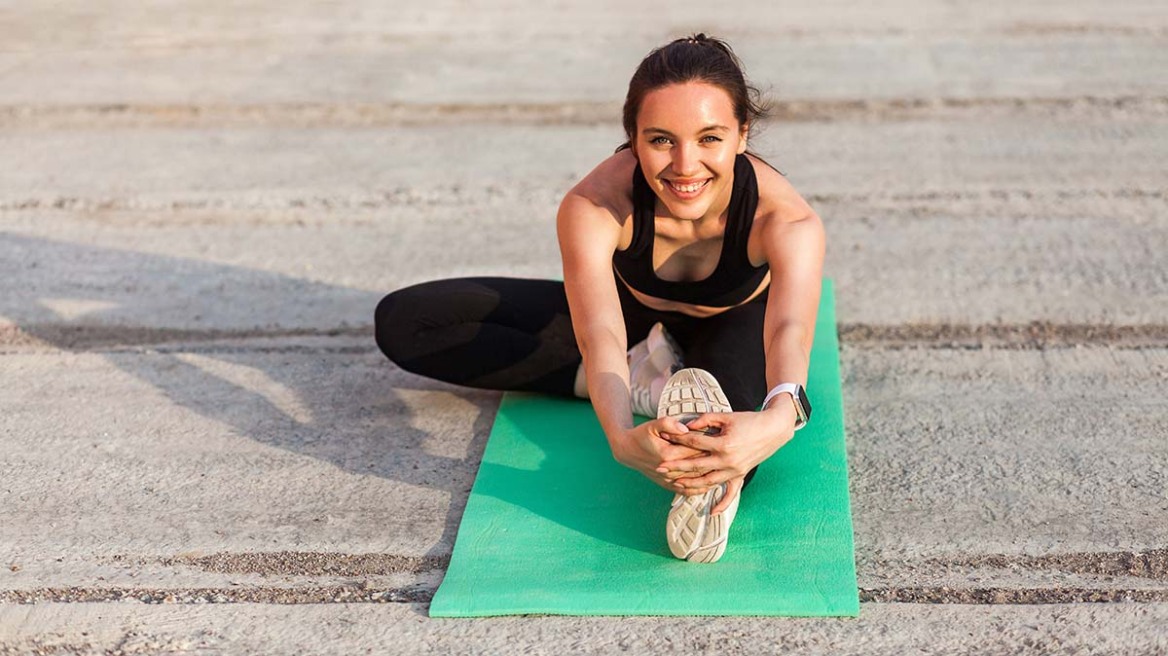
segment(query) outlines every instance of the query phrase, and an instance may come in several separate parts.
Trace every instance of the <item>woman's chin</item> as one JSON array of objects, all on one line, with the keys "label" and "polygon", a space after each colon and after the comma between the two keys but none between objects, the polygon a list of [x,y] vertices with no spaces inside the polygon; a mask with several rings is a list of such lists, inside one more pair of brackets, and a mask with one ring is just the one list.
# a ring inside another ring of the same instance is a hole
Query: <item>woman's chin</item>
[{"label": "woman's chin", "polygon": [[701,202],[681,202],[676,199],[672,199],[663,203],[672,217],[681,220],[695,221],[701,219],[704,215],[708,208],[709,203]]}]

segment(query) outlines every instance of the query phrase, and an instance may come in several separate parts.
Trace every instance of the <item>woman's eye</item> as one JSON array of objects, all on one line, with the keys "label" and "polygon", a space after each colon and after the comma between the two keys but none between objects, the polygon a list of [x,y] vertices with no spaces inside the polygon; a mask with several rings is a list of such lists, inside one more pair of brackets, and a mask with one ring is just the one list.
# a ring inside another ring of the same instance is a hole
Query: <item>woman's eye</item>
[{"label": "woman's eye", "polygon": [[660,145],[668,143],[668,139],[664,137],[659,136],[650,140],[650,143],[654,145]]},{"label": "woman's eye", "polygon": [[718,142],[722,140],[715,136],[711,135],[707,135],[706,137],[703,137],[702,141],[707,143]]}]

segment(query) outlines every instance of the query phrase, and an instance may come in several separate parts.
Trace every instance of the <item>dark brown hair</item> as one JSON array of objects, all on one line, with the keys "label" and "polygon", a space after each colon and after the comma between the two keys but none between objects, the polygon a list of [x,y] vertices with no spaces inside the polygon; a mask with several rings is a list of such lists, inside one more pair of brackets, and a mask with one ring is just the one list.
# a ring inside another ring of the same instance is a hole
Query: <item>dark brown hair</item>
[{"label": "dark brown hair", "polygon": [[767,116],[767,107],[760,101],[761,93],[746,81],[741,62],[726,41],[698,33],[691,36],[677,39],[666,45],[655,49],[644,58],[631,78],[623,110],[623,125],[628,141],[617,148],[618,152],[629,147],[636,136],[636,120],[644,98],[651,91],[669,85],[696,81],[711,84],[725,91],[731,99],[735,115],[740,125],[754,124]]}]

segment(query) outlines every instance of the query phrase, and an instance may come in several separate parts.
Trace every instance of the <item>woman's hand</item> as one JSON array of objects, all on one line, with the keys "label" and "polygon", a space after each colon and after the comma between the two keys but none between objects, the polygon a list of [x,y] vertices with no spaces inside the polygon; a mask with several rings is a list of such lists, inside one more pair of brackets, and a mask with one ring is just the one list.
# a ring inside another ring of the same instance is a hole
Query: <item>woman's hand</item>
[{"label": "woman's hand", "polygon": [[679,443],[678,439],[690,432],[683,423],[672,417],[665,417],[643,423],[627,431],[617,440],[611,443],[612,452],[617,462],[640,472],[658,485],[675,493],[680,491],[674,485],[674,479],[667,476],[659,470],[664,462],[683,462],[688,458],[706,456],[703,452]]},{"label": "woman's hand", "polygon": [[[776,407],[760,412],[706,413],[687,423],[689,431],[684,433],[670,432],[667,437],[675,444],[706,453],[702,456],[671,459],[662,462],[655,473],[670,481],[672,491],[687,495],[694,494],[725,482],[731,482],[726,495],[714,512],[720,511],[731,501],[741,487],[743,477],[753,468],[771,456],[793,436],[796,414],[793,405],[778,403]],[[707,435],[700,431],[711,430],[717,434]]]}]

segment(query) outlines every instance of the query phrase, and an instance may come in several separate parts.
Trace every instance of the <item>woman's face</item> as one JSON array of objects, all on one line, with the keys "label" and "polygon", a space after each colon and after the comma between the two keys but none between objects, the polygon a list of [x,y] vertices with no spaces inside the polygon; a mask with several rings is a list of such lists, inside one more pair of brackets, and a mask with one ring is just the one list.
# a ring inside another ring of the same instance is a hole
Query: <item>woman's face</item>
[{"label": "woman's face", "polygon": [[747,127],[738,125],[730,96],[721,88],[702,82],[669,85],[653,90],[644,97],[637,118],[637,133],[632,141],[633,150],[645,177],[670,215],[676,219],[697,220],[720,215],[728,206],[731,195],[735,156],[745,151]]}]

